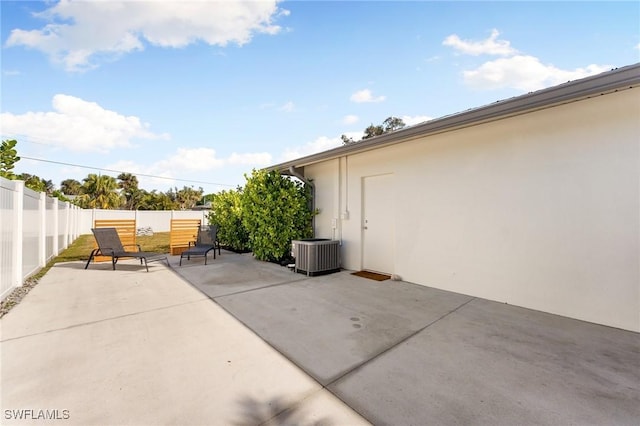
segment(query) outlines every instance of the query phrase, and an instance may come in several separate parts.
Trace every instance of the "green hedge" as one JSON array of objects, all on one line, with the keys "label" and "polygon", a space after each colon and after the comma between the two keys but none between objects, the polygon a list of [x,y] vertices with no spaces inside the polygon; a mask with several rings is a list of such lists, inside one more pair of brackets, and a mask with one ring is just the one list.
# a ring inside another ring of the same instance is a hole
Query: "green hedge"
[{"label": "green hedge", "polygon": [[308,186],[300,182],[281,175],[274,171],[268,172],[254,170],[250,176],[245,176],[247,182],[244,189],[224,191],[214,197],[209,223],[219,226],[218,237],[221,243],[235,250],[241,251],[251,249],[256,258],[267,261],[279,261],[289,256],[291,240],[312,237],[312,219],[313,213],[310,208],[311,192]]},{"label": "green hedge", "polygon": [[286,257],[290,254],[292,239],[311,238],[313,233],[311,222],[313,213],[310,208],[311,192],[307,185],[281,175],[275,171],[268,172],[255,170],[247,180],[242,197],[243,223],[248,233],[250,245],[255,257],[261,260],[272,261],[278,261]]},{"label": "green hedge", "polygon": [[232,190],[226,191],[216,194],[212,202],[212,210],[209,216],[209,223],[218,227],[218,232],[217,237],[221,244],[237,251],[246,251],[250,249],[249,242],[249,236],[242,222],[242,209],[241,205],[242,189],[236,191]]}]

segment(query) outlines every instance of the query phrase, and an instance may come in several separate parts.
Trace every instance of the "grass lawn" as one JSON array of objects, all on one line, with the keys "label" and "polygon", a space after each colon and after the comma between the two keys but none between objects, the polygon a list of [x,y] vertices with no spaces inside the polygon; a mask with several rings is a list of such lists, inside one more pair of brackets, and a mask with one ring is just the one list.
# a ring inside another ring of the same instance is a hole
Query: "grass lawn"
[{"label": "grass lawn", "polygon": [[[95,247],[95,241],[93,235],[87,234],[79,236],[73,243],[50,262],[50,266],[56,263],[80,260],[87,260],[91,252]],[[158,232],[151,236],[140,236],[136,237],[136,241],[141,247],[143,251],[152,252],[169,253],[169,232]]]}]

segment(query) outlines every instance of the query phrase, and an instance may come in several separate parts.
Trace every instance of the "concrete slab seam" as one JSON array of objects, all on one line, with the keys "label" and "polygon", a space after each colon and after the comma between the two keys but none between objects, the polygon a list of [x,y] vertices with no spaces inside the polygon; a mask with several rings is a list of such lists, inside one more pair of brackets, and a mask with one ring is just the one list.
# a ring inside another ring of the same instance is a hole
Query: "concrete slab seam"
[{"label": "concrete slab seam", "polygon": [[[355,413],[368,422],[373,423],[361,412],[353,407],[345,400],[328,387],[332,382],[325,385],[321,382],[308,370],[302,365],[298,364],[295,360],[291,359],[286,353],[277,346],[266,340],[247,325],[239,319],[234,316],[234,318],[250,331],[252,333],[259,338],[278,353],[285,359],[305,373],[308,377],[320,386],[319,390],[315,392],[312,392],[307,396],[294,403],[289,407],[281,411],[275,416],[271,420],[301,404],[304,401],[315,394],[325,390],[328,392],[348,407]],[[259,426],[270,424],[268,420],[265,422],[260,424]],[[233,314],[225,309],[221,304],[220,306],[233,317]]]},{"label": "concrete slab seam", "polygon": [[188,279],[177,272],[176,268],[172,268],[172,272],[174,272],[179,278],[188,283],[197,290],[212,300],[216,298],[230,296],[244,293],[257,290],[278,286],[306,281],[313,277],[305,277],[289,281],[285,281],[266,285],[259,287],[252,288],[238,291],[226,294],[217,295],[212,297],[208,295],[197,286],[197,284]]},{"label": "concrete slab seam", "polygon": [[[216,301],[214,297],[209,296],[190,281],[178,274],[177,274],[182,280],[203,294],[214,303],[233,318],[255,336],[279,354],[285,359],[295,366],[307,375],[309,379],[318,384],[320,388],[317,392],[313,392],[309,395],[305,397],[278,413],[274,418],[290,410],[314,394],[323,390],[327,391],[332,395],[339,400],[362,418],[369,421],[362,413],[352,407],[338,395],[318,380],[308,371],[302,366],[290,358],[281,350],[266,340],[256,332],[247,324],[234,315],[234,314],[221,304]],[[260,426],[268,424],[273,418],[261,423]],[[306,279],[295,281],[296,282],[300,282],[306,280]],[[256,289],[250,289],[249,291],[258,290]],[[277,285],[288,284],[286,283],[282,283]]]},{"label": "concrete slab seam", "polygon": [[[178,274],[181,279],[209,298],[242,325],[250,332],[257,337],[306,374],[312,380],[318,384],[321,388],[326,390],[365,420],[370,421],[365,415],[350,405],[329,387],[350,374],[406,341],[442,319],[462,308],[478,298],[472,298],[427,324],[423,327],[365,361],[350,369],[329,382],[325,385],[317,379],[306,369],[288,356],[279,348],[266,340],[249,326],[216,300],[216,298],[224,296],[209,296],[192,282]],[[293,281],[276,284],[275,285],[280,285],[303,282],[311,278],[304,278],[300,280]],[[244,293],[274,286],[273,285],[263,287],[245,290],[237,293]],[[281,411],[278,415],[282,414],[297,404],[294,404],[290,407]],[[264,423],[268,425],[268,421]]]},{"label": "concrete slab seam", "polygon": [[260,287],[253,288],[239,291],[231,293],[218,295],[217,295],[212,298],[219,298],[229,296],[237,295],[249,292],[256,291],[269,288],[274,287],[290,284],[297,283],[309,280],[309,278],[303,278],[303,279],[292,281],[287,281],[276,283],[271,284]]},{"label": "concrete slab seam", "polygon": [[333,385],[347,376],[375,360],[381,356],[397,347],[415,336],[433,325],[448,316],[458,311],[478,298],[471,298],[471,299],[463,303],[454,309],[446,313],[419,329],[385,349],[372,356],[372,357],[353,367],[339,375],[335,378],[328,381],[326,388],[332,393],[328,387]]},{"label": "concrete slab seam", "polygon": [[68,330],[76,328],[100,323],[129,317],[152,312],[155,312],[172,308],[210,300],[210,298],[203,298],[197,300],[150,309],[106,318],[75,324],[65,327],[53,329],[31,334],[4,339],[0,339],[0,343],[8,342],[55,332]]},{"label": "concrete slab seam", "polygon": [[[277,419],[283,414],[290,411],[294,413],[297,408],[302,406],[305,401],[322,392],[326,390],[335,396],[331,391],[325,388],[321,385],[320,389],[310,391],[303,395],[301,398],[294,402],[287,408],[283,409],[276,413],[270,418],[259,424],[256,426],[262,426],[274,424],[273,421]],[[368,422],[368,419],[367,419],[339,398],[335,397],[341,401],[354,412],[358,414],[362,419]]]}]

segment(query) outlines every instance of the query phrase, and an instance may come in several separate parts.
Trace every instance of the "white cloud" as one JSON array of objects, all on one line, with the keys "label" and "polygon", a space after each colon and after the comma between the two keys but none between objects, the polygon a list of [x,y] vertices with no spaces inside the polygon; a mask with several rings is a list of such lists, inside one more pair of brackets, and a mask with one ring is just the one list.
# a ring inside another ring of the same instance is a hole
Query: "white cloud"
[{"label": "white cloud", "polygon": [[[345,132],[344,135],[348,138],[352,139],[355,141],[361,140],[364,136],[364,131],[356,131],[354,132]],[[343,143],[342,139],[340,137],[340,145],[344,144]]]},{"label": "white cloud", "polygon": [[106,153],[115,148],[130,147],[132,139],[169,139],[168,134],[156,134],[148,130],[149,125],[134,116],[126,116],[110,110],[105,109],[96,103],[83,100],[79,98],[62,94],[58,94],[53,97],[52,103],[54,111],[46,112],[28,112],[23,114],[1,113],[2,128],[3,136],[16,137],[23,137],[28,140],[35,142],[63,147],[73,151],[94,151]]},{"label": "white cloud", "polygon": [[348,125],[357,123],[359,121],[359,117],[355,115],[347,115],[342,119],[342,123]]},{"label": "white cloud", "polygon": [[513,88],[524,91],[532,91],[597,74],[612,69],[611,65],[597,65],[593,64],[586,67],[572,70],[563,70],[551,65],[542,64],[538,58],[531,56],[518,55],[510,58],[503,58],[487,62],[476,69],[462,72],[466,83],[475,88],[486,89]]},{"label": "white cloud", "polygon": [[410,126],[424,122],[434,119],[431,117],[422,115],[420,116],[402,116],[400,117],[406,125],[406,126]]},{"label": "white cloud", "polygon": [[[284,162],[332,149],[343,145],[343,142],[340,136],[332,138],[321,136],[314,140],[303,145],[286,149],[280,157],[280,161]],[[402,116],[401,118],[407,126],[409,126],[427,121],[432,119],[432,117],[426,116]],[[346,132],[343,134],[347,137],[357,141],[362,139],[364,135],[364,131],[357,131],[353,132]],[[345,116],[348,117],[356,117],[354,116]]]},{"label": "white cloud", "polygon": [[296,109],[294,102],[292,101],[288,101],[283,104],[279,106],[278,105],[277,103],[273,102],[266,102],[259,105],[259,108],[265,110],[275,110],[283,112],[292,112]]},{"label": "white cloud", "polygon": [[478,41],[462,40],[458,35],[454,34],[450,35],[443,41],[443,45],[449,46],[462,53],[475,56],[486,54],[504,56],[510,56],[518,53],[518,51],[510,46],[510,42],[505,40],[498,40],[499,32],[497,29],[493,29],[490,36],[484,40]]},{"label": "white cloud", "polygon": [[268,109],[275,108],[276,106],[276,104],[272,102],[267,102],[269,103],[263,103],[259,105],[259,108],[262,109]]},{"label": "white cloud", "polygon": [[[137,175],[142,188],[149,185],[170,187],[178,182],[167,179],[184,178],[192,172],[206,172],[220,169],[226,166],[264,167],[272,163],[272,156],[268,153],[232,153],[228,158],[219,158],[215,150],[211,148],[177,148],[174,152],[163,159],[150,164],[142,164],[129,160],[123,160],[107,165],[105,169],[127,172]],[[150,176],[158,176],[166,179],[151,178]]]},{"label": "white cloud", "polygon": [[[315,140],[301,146],[286,149],[281,156],[281,161],[287,161],[313,154],[343,145],[340,137],[330,138],[322,136]],[[361,132],[357,134],[361,137],[362,133]]]},{"label": "white cloud", "polygon": [[146,169],[146,174],[163,175],[169,174],[171,175],[194,171],[207,171],[221,168],[230,165],[266,166],[270,164],[272,159],[271,154],[263,152],[261,153],[232,153],[228,158],[219,158],[215,149],[202,147],[200,148],[177,148],[175,152],[164,159],[147,166],[138,166]]},{"label": "white cloud", "polygon": [[[137,176],[139,188],[146,189],[150,187],[155,188],[161,188],[162,191],[167,190],[177,184],[175,178],[184,175],[184,170],[179,170],[176,168],[171,169],[161,168],[167,165],[165,160],[151,165],[142,165],[129,160],[122,160],[108,165],[104,169],[120,171],[130,173]],[[117,177],[116,173],[111,173],[110,175]],[[149,177],[151,176],[159,176],[157,177]]]},{"label": "white cloud", "polygon": [[267,166],[272,163],[272,159],[271,154],[265,152],[261,153],[251,153],[239,154],[234,152],[230,156],[226,161],[226,163],[233,165]]},{"label": "white cloud", "polygon": [[292,101],[288,101],[283,105],[278,108],[278,110],[286,112],[292,112],[295,108],[295,106],[293,102]]},{"label": "white cloud", "polygon": [[[322,136],[301,146],[286,149],[282,154],[280,158],[280,161],[284,162],[332,149],[343,145],[343,142],[340,136],[332,138]],[[402,116],[401,118],[407,126],[410,126],[431,120],[433,117],[425,116]],[[358,141],[362,139],[364,135],[364,131],[358,131],[354,132],[345,132],[344,135],[349,138]]]},{"label": "white cloud", "polygon": [[217,158],[215,150],[210,148],[178,148],[176,152],[169,161],[171,164],[165,166],[163,163],[163,168],[176,168],[180,170],[198,171],[209,170],[221,167],[224,165],[224,160]]},{"label": "white cloud", "polygon": [[[343,145],[343,142],[340,136],[332,138],[321,136],[314,140],[303,145],[286,149],[280,157],[280,161],[284,162],[332,149]],[[401,118],[407,126],[409,126],[431,120],[433,117],[425,116],[402,116]],[[346,132],[343,134],[347,137],[357,141],[362,139],[364,135],[364,131],[358,131],[354,132]],[[349,117],[356,117],[354,116],[346,116]]]},{"label": "white cloud", "polygon": [[466,84],[477,89],[491,89],[510,88],[525,91],[532,91],[597,74],[611,69],[612,65],[601,65],[593,64],[571,70],[564,70],[549,64],[544,64],[536,57],[519,53],[516,49],[512,48],[509,41],[497,39],[499,31],[494,29],[488,39],[478,42],[461,40],[457,35],[451,35],[444,40],[443,44],[463,53],[475,56],[485,54],[500,55],[505,57],[483,63],[475,69],[462,71],[463,77]]},{"label": "white cloud", "polygon": [[159,47],[180,48],[199,41],[215,46],[225,46],[229,43],[247,44],[255,34],[277,34],[282,28],[271,21],[279,16],[288,16],[288,11],[279,9],[276,0],[248,1],[168,1],[164,0],[142,1],[88,1],[62,0],[37,16],[49,21],[42,29],[31,30],[13,29],[6,42],[6,46],[24,46],[41,51],[71,71],[82,71],[96,67],[95,56],[115,56],[144,49],[145,42]]},{"label": "white cloud", "polygon": [[[141,165],[130,160],[121,160],[114,163],[111,163],[103,167],[105,169],[121,172],[131,173],[135,175],[144,174],[152,174],[152,170],[157,171],[148,166]],[[163,175],[163,173],[158,174],[154,173],[158,175]]]},{"label": "white cloud", "polygon": [[[217,158],[215,150],[210,148],[178,148],[174,153],[161,160],[148,165],[128,165],[124,164],[125,170],[134,174],[138,173],[142,173],[154,176],[161,176],[167,178],[173,178],[178,177],[183,178],[191,172],[204,172],[218,169],[224,166],[224,160]],[[147,178],[149,182],[158,185],[172,185],[176,183],[175,181],[168,181],[165,179],[159,179]],[[142,186],[143,178],[139,177]],[[113,168],[117,170],[123,170],[118,168]]]},{"label": "white cloud", "polygon": [[374,97],[370,89],[364,89],[359,91],[358,91],[351,95],[350,100],[357,103],[371,103],[382,102],[387,98],[384,96],[380,96]]}]

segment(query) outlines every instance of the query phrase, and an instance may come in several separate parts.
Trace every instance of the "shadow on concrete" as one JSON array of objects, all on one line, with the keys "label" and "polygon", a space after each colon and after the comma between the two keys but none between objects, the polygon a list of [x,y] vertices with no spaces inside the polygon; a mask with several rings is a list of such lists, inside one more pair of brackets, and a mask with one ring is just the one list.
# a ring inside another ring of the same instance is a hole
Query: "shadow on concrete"
[{"label": "shadow on concrete", "polygon": [[318,419],[313,419],[302,409],[297,406],[293,406],[282,397],[275,397],[262,401],[250,396],[246,396],[238,401],[239,409],[242,414],[240,419],[233,422],[233,426],[254,426],[267,424],[271,426],[330,426],[334,424],[329,418],[325,417]]},{"label": "shadow on concrete", "polygon": [[[206,266],[203,262],[174,267],[174,271],[209,297],[214,299],[218,297],[282,284],[304,280],[306,276],[293,273],[286,268],[272,263],[256,260],[251,253],[238,254],[233,252],[222,250],[222,254],[217,256],[216,260],[209,260]],[[174,266],[178,263],[179,257],[169,259]]]},{"label": "shadow on concrete", "polygon": [[[147,272],[144,264],[140,264],[137,260],[124,259],[116,262],[116,270],[127,271],[136,271]],[[84,270],[87,260],[86,260],[55,263],[55,267],[60,268],[66,268],[71,269]],[[105,261],[103,262],[93,262],[89,265],[88,270],[113,271],[111,261]],[[149,273],[159,269],[158,267],[167,268],[167,263],[164,261],[157,262],[156,261],[148,263],[149,269]],[[171,266],[173,270],[174,265],[170,260]]]}]

